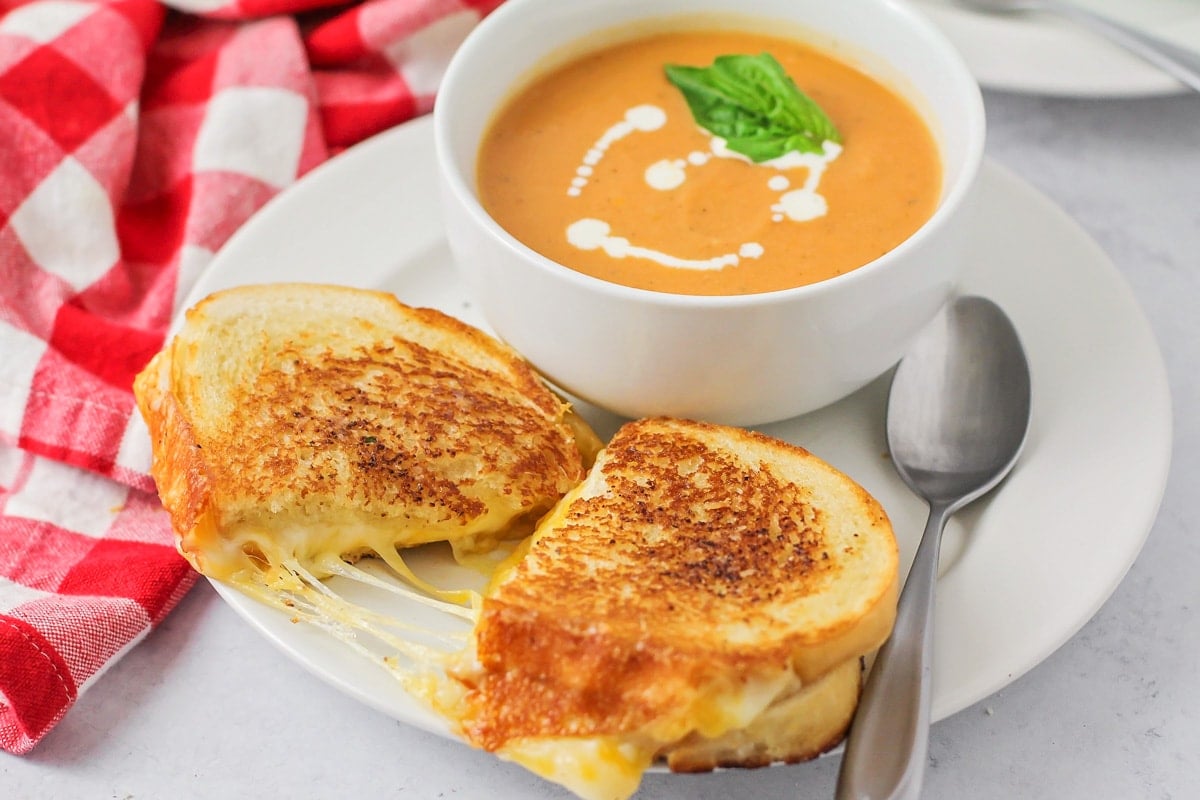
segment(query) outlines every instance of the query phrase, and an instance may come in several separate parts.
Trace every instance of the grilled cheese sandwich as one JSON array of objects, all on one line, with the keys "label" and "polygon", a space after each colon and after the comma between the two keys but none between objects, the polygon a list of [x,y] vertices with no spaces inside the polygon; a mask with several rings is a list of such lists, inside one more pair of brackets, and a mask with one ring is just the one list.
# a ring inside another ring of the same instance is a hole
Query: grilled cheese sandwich
[{"label": "grilled cheese sandwich", "polygon": [[599,444],[593,433],[514,351],[480,331],[438,311],[406,307],[390,294],[324,285],[278,284],[242,287],[214,294],[190,309],[180,330],[135,379],[134,393],[153,440],[153,473],[163,505],[170,511],[180,551],[199,571],[216,579],[261,582],[284,563],[296,564],[318,579],[342,570],[342,561],[373,553],[405,574],[397,549],[434,541],[448,541],[461,553],[488,549],[499,539],[523,536],[562,495],[580,481]]},{"label": "grilled cheese sandwich", "polygon": [[[458,719],[468,740],[563,783],[585,798],[626,797],[648,764],[660,758],[682,771],[810,758],[841,739],[857,698],[860,659],[886,639],[893,622],[898,581],[896,544],[886,515],[876,501],[851,480],[799,447],[743,430],[681,420],[653,419],[627,423],[600,454],[586,481],[570,492],[536,529],[520,561],[500,575],[485,596],[470,648],[450,672],[465,687],[461,700],[445,713]],[[828,711],[804,741],[764,743],[748,732],[773,709],[805,699]]]},{"label": "grilled cheese sandwich", "polygon": [[[386,294],[324,286],[285,284],[219,292],[190,311],[180,331],[137,379],[134,391],[153,438],[154,475],[184,555],[199,570],[301,620],[320,626],[397,677],[408,690],[445,715],[463,738],[592,800],[629,797],[655,761],[684,772],[810,759],[841,741],[857,703],[863,660],[891,631],[898,582],[896,546],[885,512],[860,486],[801,448],[741,429],[670,419],[639,420],[624,425],[602,451],[592,430],[511,349],[440,312],[408,308]],[[411,546],[446,540],[461,560],[525,536],[482,593],[430,585],[411,572],[402,551]],[[456,621],[436,630],[349,600],[327,585],[332,576],[436,608]]]}]

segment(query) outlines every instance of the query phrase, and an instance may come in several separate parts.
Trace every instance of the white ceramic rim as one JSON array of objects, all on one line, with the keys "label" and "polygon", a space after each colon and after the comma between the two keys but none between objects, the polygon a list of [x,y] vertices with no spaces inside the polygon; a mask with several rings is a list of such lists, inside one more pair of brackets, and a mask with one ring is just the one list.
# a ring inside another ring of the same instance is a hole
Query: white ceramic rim
[{"label": "white ceramic rim", "polygon": [[[781,290],[741,295],[687,295],[641,289],[599,279],[564,266],[532,250],[497,224],[480,204],[471,179],[460,171],[451,154],[450,130],[455,126],[454,110],[443,102],[434,105],[435,156],[444,184],[478,224],[507,249],[528,260],[552,278],[592,291],[653,306],[676,308],[736,307],[781,304],[805,295],[818,295],[846,287],[890,266],[947,223],[966,200],[982,163],[986,133],[982,94],[962,56],[940,29],[906,4],[888,0],[878,1],[900,17],[951,67],[955,91],[964,99],[965,146],[963,165],[932,216],[917,231],[887,253],[862,266],[824,281]],[[524,7],[541,0],[508,0],[473,29],[460,46],[458,54],[483,46],[491,29],[505,24],[509,17],[524,13]],[[454,95],[460,86],[471,83],[462,58],[453,57],[443,78],[438,98]]]}]

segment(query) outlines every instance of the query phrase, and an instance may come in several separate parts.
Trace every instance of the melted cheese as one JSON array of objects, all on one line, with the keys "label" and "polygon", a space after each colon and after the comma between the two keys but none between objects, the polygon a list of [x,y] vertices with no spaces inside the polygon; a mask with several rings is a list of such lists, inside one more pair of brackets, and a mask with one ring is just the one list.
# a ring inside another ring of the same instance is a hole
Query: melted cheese
[{"label": "melted cheese", "polygon": [[[370,528],[307,526],[278,527],[268,532],[250,525],[241,525],[203,539],[208,546],[199,554],[205,573],[290,616],[293,622],[306,622],[326,631],[351,649],[391,672],[413,695],[431,697],[430,675],[440,674],[447,659],[465,648],[480,605],[480,593],[469,589],[444,589],[432,585],[414,573],[388,536]],[[379,613],[332,590],[324,580],[333,577],[343,579],[375,593],[433,609],[442,618],[451,618],[452,625],[422,625],[395,615]],[[355,563],[363,556],[375,556],[391,571],[383,575]]]},{"label": "melted cheese", "polygon": [[[412,692],[424,696],[417,685],[431,669],[440,670],[450,656],[466,647],[469,625],[454,633],[414,624],[394,616],[379,613],[349,600],[333,591],[296,561],[236,572],[226,582],[244,593],[289,615],[293,622],[306,622],[326,631],[360,654],[390,671]],[[342,560],[340,568],[326,562],[339,575],[435,608],[442,613],[470,622],[475,618],[475,610],[433,598],[385,580]],[[381,646],[371,646],[372,639]]]},{"label": "melted cheese", "polygon": [[[243,592],[288,614],[293,621],[314,624],[390,673],[410,692],[457,725],[466,718],[465,686],[447,674],[448,666],[458,673],[479,667],[474,664],[471,631],[478,618],[480,595],[472,590],[440,590],[417,576],[394,547],[364,536],[371,546],[357,549],[378,556],[395,574],[381,576],[336,554],[345,538],[308,529],[292,529],[265,536],[247,527],[225,536],[226,547],[208,562],[227,565],[223,579]],[[713,738],[748,725],[778,698],[797,689],[799,678],[790,670],[732,685],[722,682],[707,688],[692,705],[641,730],[618,735],[581,737],[532,737],[509,740],[496,755],[519,764],[541,777],[564,786],[584,800],[624,800],[635,792],[645,771],[665,749],[691,735]],[[338,594],[322,580],[334,576],[426,606],[459,622],[451,633],[375,611]],[[528,538],[504,559],[477,555],[472,566],[481,571],[491,570],[491,587],[509,578],[528,547]],[[395,581],[397,575],[413,587]]]},{"label": "melted cheese", "polygon": [[657,748],[640,741],[635,736],[576,738],[556,737],[517,740],[498,751],[498,755],[521,765],[543,778],[563,786],[584,800],[624,800],[635,792],[646,769],[650,766]]},{"label": "melted cheese", "polygon": [[788,670],[779,675],[751,680],[736,688],[724,684],[710,687],[692,707],[671,718],[657,721],[644,729],[617,736],[524,738],[511,741],[496,752],[502,757],[520,764],[541,777],[564,786],[584,800],[625,800],[637,790],[643,774],[662,751],[693,733],[712,738],[746,727],[782,694],[795,689],[800,681]]},{"label": "melted cheese", "polygon": [[[253,566],[265,568],[297,563],[319,580],[336,575],[345,575],[344,566],[364,555],[374,555],[381,559],[404,581],[426,593],[450,603],[478,605],[478,593],[443,589],[432,585],[415,575],[400,555],[394,529],[387,526],[375,527],[349,521],[341,524],[272,526],[268,529],[250,522],[233,525],[219,532],[197,530],[193,537],[200,545],[198,556],[202,573],[221,580],[227,580]],[[496,548],[499,541],[492,533],[492,525],[478,524],[465,527],[451,543],[456,557],[460,562],[482,557]],[[434,531],[423,536],[420,532],[406,532],[402,545],[406,547],[446,540],[445,534]]]}]

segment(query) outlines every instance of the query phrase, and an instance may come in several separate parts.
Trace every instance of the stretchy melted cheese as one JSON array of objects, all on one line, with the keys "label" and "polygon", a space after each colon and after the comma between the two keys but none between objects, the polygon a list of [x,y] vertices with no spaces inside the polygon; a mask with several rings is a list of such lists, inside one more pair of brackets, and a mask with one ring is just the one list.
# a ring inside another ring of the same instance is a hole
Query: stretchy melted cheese
[{"label": "stretchy melted cheese", "polygon": [[170,511],[180,551],[201,572],[262,596],[299,592],[287,602],[317,602],[321,577],[351,572],[350,562],[366,554],[381,557],[400,575],[409,574],[397,549],[446,540],[461,554],[490,548],[498,539],[526,536],[537,519],[582,478],[599,441],[515,352],[485,334],[435,310],[410,308],[384,293],[310,284],[246,286],[212,295],[189,311],[181,329],[135,380],[135,395],[153,441],[153,472],[164,506]]},{"label": "stretchy melted cheese", "polygon": [[[855,709],[863,656],[886,636],[895,613],[896,549],[884,511],[859,486],[802,449],[739,429],[661,418],[624,425],[585,474],[599,442],[508,348],[442,315],[405,308],[386,295],[290,284],[217,294],[193,310],[180,333],[136,380],[135,392],[154,441],[154,475],[185,555],[197,569],[328,633],[377,663],[449,720],[463,738],[592,800],[628,798],[654,760],[684,772],[812,758],[840,741]],[[435,540],[449,541],[460,557],[532,530],[481,594],[428,585],[409,570],[401,548]],[[454,618],[445,625],[378,611],[371,592]],[[353,593],[340,594],[324,579],[354,581]]]},{"label": "stretchy melted cheese", "polygon": [[[886,517],[876,502],[850,480],[800,448],[741,430],[686,421],[655,419],[629,423],[618,432],[597,460],[586,481],[567,495],[537,529],[517,562],[499,575],[484,598],[471,648],[450,671],[465,691],[447,713],[460,719],[467,739],[543,774],[590,798],[628,796],[645,767],[659,757],[682,771],[810,758],[838,741],[857,701],[858,660],[885,639],[894,618],[897,549]],[[772,707],[809,701],[811,732],[767,748],[765,731],[746,733]]]}]

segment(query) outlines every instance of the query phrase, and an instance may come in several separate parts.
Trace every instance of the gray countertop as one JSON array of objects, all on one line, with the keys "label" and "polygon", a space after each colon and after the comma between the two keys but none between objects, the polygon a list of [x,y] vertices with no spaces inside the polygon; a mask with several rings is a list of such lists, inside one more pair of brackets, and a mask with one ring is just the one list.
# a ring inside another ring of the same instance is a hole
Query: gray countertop
[{"label": "gray countertop", "polygon": [[[1117,264],[1143,308],[1164,352],[1174,404],[1174,451],[1161,511],[1141,555],[1111,598],[1082,630],[1036,668],[996,694],[934,726],[924,797],[934,800],[1041,798],[1072,800],[1200,797],[1200,414],[1200,313],[1200,95],[1124,100],[1070,100],[987,93],[990,157],[1025,178],[1073,216]],[[62,723],[27,757],[0,756],[0,796],[14,800],[196,798],[566,798],[564,792],[488,755],[407,727],[338,693],[280,654],[229,609],[206,583],[198,584],[163,624],[92,685]],[[638,798],[832,798],[839,758],[829,757],[810,764],[696,777],[653,774],[647,777]]]}]

